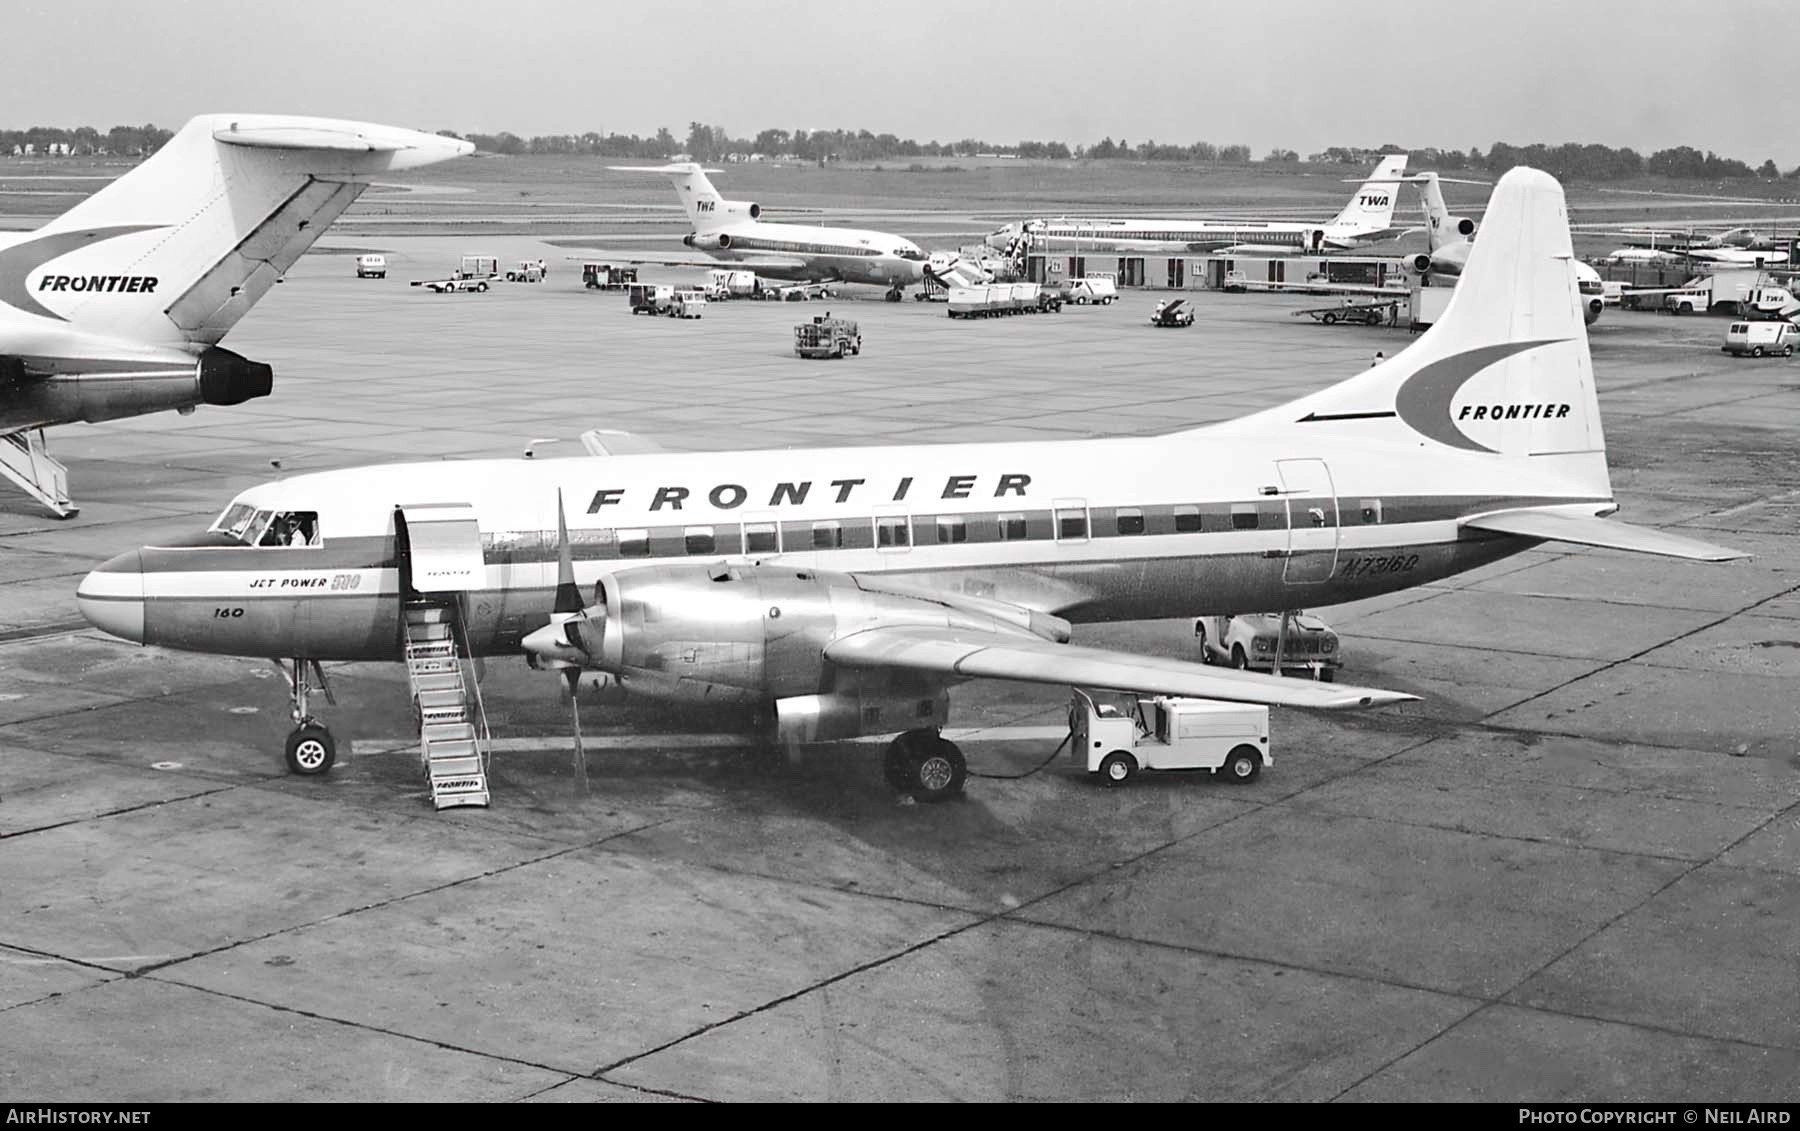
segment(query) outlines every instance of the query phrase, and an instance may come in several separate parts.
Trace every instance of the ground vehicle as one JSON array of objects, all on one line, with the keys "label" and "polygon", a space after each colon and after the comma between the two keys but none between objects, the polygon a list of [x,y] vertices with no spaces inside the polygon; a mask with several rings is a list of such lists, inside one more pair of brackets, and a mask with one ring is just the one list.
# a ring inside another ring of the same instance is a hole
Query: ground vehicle
[{"label": "ground vehicle", "polygon": [[1350,302],[1341,305],[1298,309],[1290,313],[1295,317],[1308,316],[1321,323],[1331,325],[1339,322],[1375,326],[1391,321],[1397,317],[1398,300],[1362,303]]},{"label": "ground vehicle", "polygon": [[1055,291],[1048,291],[1033,283],[995,283],[952,287],[949,292],[949,316],[953,318],[989,317],[1024,313],[1055,312],[1060,310],[1063,300]]},{"label": "ground vehicle", "polygon": [[805,358],[841,358],[847,354],[860,354],[861,340],[858,324],[852,320],[832,317],[828,314],[795,326],[794,333],[796,355]]},{"label": "ground vehicle", "polygon": [[1409,292],[1408,311],[1408,329],[1415,333],[1425,330],[1442,316],[1455,292],[1455,287],[1414,285]]},{"label": "ground vehicle", "polygon": [[543,281],[545,274],[544,269],[539,261],[521,261],[517,267],[506,271],[504,277],[507,282],[529,282],[533,283]]},{"label": "ground vehicle", "polygon": [[1096,697],[1075,688],[1071,705],[1071,757],[1111,786],[1124,783],[1141,770],[1223,770],[1229,780],[1245,783],[1255,779],[1264,766],[1270,765],[1268,707],[1199,699],[1164,697],[1137,700],[1117,695],[1123,704]]},{"label": "ground vehicle", "polygon": [[638,269],[633,267],[616,267],[602,262],[585,262],[582,269],[582,281],[588,289],[619,290],[637,282],[638,278]]},{"label": "ground vehicle", "polygon": [[1068,300],[1078,305],[1099,304],[1110,304],[1118,299],[1117,285],[1112,278],[1100,276],[1088,276],[1070,281]]},{"label": "ground vehicle", "polygon": [[1245,293],[1248,289],[1248,277],[1246,273],[1240,270],[1229,270],[1224,275],[1221,288],[1225,293]]},{"label": "ground vehicle", "polygon": [[1194,317],[1192,305],[1185,300],[1179,299],[1163,300],[1158,302],[1149,319],[1150,325],[1161,327],[1184,327],[1193,325]]},{"label": "ground vehicle", "polygon": [[656,315],[668,313],[674,301],[674,287],[664,284],[648,284],[632,283],[627,286],[627,296],[631,314],[645,314]]},{"label": "ground vehicle", "polygon": [[750,270],[711,269],[708,274],[709,280],[706,289],[707,298],[714,301],[753,297],[759,289],[757,276]]},{"label": "ground vehicle", "polygon": [[1662,310],[1678,315],[1710,312],[1725,307],[1743,317],[1755,311],[1779,315],[1794,304],[1793,296],[1786,288],[1763,284],[1763,273],[1753,270],[1723,270],[1691,279],[1679,289],[1663,296]]},{"label": "ground vehicle", "polygon": [[1742,321],[1732,323],[1728,328],[1722,351],[1735,356],[1761,357],[1774,354],[1789,358],[1795,351],[1796,343],[1800,343],[1800,328],[1784,320],[1766,321]]},{"label": "ground vehicle", "polygon": [[414,281],[410,285],[427,287],[436,293],[453,293],[461,291],[486,292],[489,282],[499,277],[498,261],[496,257],[464,255],[458,269],[445,279]]},{"label": "ground vehicle", "polygon": [[828,299],[834,296],[834,292],[826,285],[817,283],[802,283],[778,288],[773,291],[764,290],[765,297],[775,297],[785,301],[807,301],[814,298]]},{"label": "ground vehicle", "polygon": [[385,278],[387,270],[387,262],[383,254],[364,254],[356,257],[356,278]]},{"label": "ground vehicle", "polygon": [[1274,671],[1279,650],[1281,674],[1306,673],[1323,682],[1332,682],[1342,662],[1338,636],[1321,618],[1296,610],[1287,615],[1285,640],[1282,631],[1284,614],[1270,613],[1199,617],[1194,621],[1194,636],[1200,647],[1202,663],[1228,663],[1237,669]]},{"label": "ground vehicle", "polygon": [[672,317],[697,319],[702,317],[708,300],[703,291],[696,289],[679,289],[674,292],[666,313]]}]

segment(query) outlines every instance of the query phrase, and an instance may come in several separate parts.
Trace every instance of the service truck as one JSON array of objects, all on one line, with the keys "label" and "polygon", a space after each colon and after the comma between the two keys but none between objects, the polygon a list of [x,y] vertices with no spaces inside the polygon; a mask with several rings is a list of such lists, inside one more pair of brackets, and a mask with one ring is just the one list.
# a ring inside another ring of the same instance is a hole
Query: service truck
[{"label": "service truck", "polygon": [[590,289],[611,290],[622,290],[629,286],[638,282],[638,269],[634,267],[619,267],[607,263],[590,261],[583,264],[582,275],[584,286]]},{"label": "service truck", "polygon": [[1069,282],[1069,301],[1079,305],[1097,304],[1108,305],[1117,300],[1118,292],[1115,280],[1109,276],[1086,276]]},{"label": "service truck", "polygon": [[626,290],[630,312],[634,315],[638,314],[659,315],[668,313],[674,302],[674,287],[666,284],[650,284],[634,283],[628,285]]},{"label": "service truck", "polygon": [[1146,699],[1086,692],[1078,688],[1073,691],[1070,724],[1070,757],[1110,786],[1123,784],[1142,770],[1205,770],[1215,774],[1223,770],[1228,781],[1251,782],[1272,762],[1269,747],[1269,711],[1268,706],[1160,696]]},{"label": "service truck", "polygon": [[858,324],[853,320],[826,316],[815,316],[811,321],[799,324],[794,328],[795,353],[804,358],[838,358],[860,354],[861,340]]},{"label": "service truck", "polygon": [[486,292],[490,283],[499,277],[498,258],[492,256],[464,255],[459,268],[447,277],[433,280],[415,280],[409,285],[426,287],[437,293]]},{"label": "service truck", "polygon": [[718,301],[753,297],[759,289],[758,280],[754,272],[746,270],[713,269],[708,272],[706,296],[709,300]]}]

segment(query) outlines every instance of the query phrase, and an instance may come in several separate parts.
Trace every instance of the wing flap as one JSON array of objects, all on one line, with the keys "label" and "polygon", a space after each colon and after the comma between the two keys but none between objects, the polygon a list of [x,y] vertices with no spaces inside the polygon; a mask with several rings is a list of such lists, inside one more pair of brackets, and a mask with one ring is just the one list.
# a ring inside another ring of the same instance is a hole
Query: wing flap
[{"label": "wing flap", "polygon": [[1522,508],[1463,518],[1458,525],[1474,529],[1554,541],[1703,561],[1723,561],[1749,558],[1747,553],[1654,529],[1594,516],[1531,508]]},{"label": "wing flap", "polygon": [[1316,709],[1340,709],[1388,704],[1417,699],[1411,694],[1207,667],[1183,661],[1063,644],[1026,636],[918,626],[875,627],[838,638],[825,647],[825,657],[834,663],[853,668],[896,668],[964,679],[983,678],[1072,685]]}]

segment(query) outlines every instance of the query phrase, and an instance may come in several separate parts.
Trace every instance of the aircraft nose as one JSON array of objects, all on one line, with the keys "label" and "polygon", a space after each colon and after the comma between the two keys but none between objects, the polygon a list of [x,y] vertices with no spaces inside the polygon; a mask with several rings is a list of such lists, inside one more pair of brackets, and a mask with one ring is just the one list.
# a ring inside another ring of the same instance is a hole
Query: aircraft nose
[{"label": "aircraft nose", "polygon": [[141,551],[134,550],[108,560],[87,575],[78,587],[77,598],[79,610],[89,623],[114,636],[143,644],[145,637],[145,607]]}]

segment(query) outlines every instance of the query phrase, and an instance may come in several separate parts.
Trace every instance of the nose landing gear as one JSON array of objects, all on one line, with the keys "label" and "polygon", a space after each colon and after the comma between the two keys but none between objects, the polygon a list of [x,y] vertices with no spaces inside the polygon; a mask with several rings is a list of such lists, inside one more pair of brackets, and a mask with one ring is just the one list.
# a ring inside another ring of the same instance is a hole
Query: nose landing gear
[{"label": "nose landing gear", "polygon": [[285,759],[290,772],[304,776],[322,775],[335,765],[335,739],[321,721],[308,712],[308,698],[314,687],[309,680],[309,672],[330,705],[335,706],[336,701],[322,668],[317,660],[296,658],[290,670],[280,659],[272,661],[290,683],[291,715],[296,727],[288,736],[285,746]]}]

